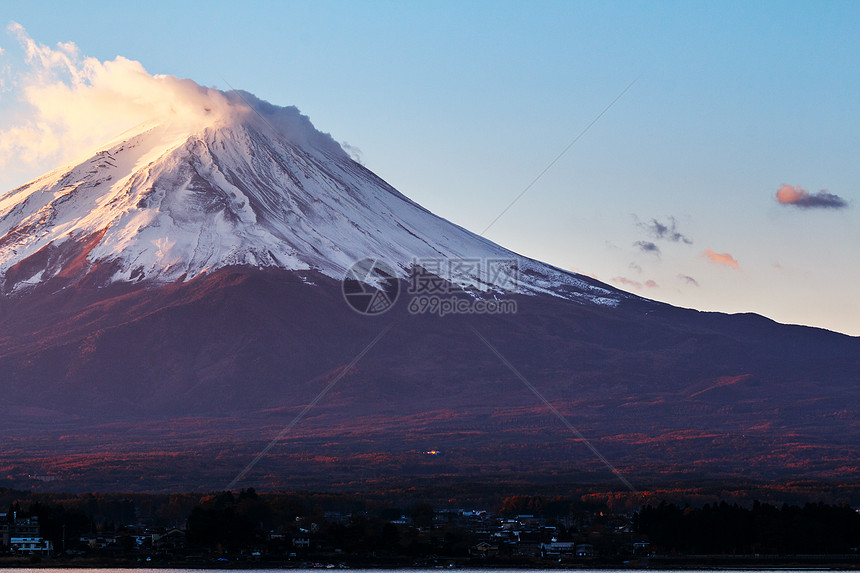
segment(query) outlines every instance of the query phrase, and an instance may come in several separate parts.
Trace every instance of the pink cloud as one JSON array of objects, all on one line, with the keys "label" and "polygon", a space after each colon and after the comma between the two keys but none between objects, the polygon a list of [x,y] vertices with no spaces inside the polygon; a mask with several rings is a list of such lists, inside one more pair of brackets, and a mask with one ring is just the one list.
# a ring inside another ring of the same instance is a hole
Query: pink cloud
[{"label": "pink cloud", "polygon": [[612,282],[634,288],[639,289],[643,288],[640,282],[632,280],[622,276],[618,276],[611,279]]},{"label": "pink cloud", "polygon": [[618,276],[611,279],[611,283],[612,282],[636,289],[642,289],[643,287],[652,288],[658,288],[659,286],[655,281],[651,280],[647,280],[644,284],[634,280],[628,278],[623,276]]},{"label": "pink cloud", "polygon": [[826,190],[822,190],[816,193],[811,194],[798,185],[795,187],[783,183],[776,193],[776,199],[780,204],[795,206],[801,208],[824,208],[839,209],[847,207],[848,203],[842,198]]},{"label": "pink cloud", "polygon": [[708,248],[702,252],[702,255],[714,263],[731,267],[733,269],[739,269],[739,262],[729,253],[715,253],[712,249]]}]

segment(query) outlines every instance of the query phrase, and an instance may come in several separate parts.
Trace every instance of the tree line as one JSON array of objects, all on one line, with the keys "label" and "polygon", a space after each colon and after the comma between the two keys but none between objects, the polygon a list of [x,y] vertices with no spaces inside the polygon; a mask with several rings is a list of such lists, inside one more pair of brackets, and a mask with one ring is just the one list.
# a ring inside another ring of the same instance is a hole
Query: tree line
[{"label": "tree line", "polygon": [[812,554],[848,554],[856,551],[860,542],[860,514],[848,505],[830,505],[822,503],[808,503],[802,506],[784,504],[780,507],[756,502],[749,508],[723,502],[716,504],[706,504],[700,508],[684,507],[663,502],[656,506],[648,505],[633,516],[634,531],[647,537],[654,549],[662,553],[695,554],[766,554],[789,555]]},{"label": "tree line", "polygon": [[[351,550],[387,551],[404,554],[449,551],[463,556],[478,539],[473,532],[459,524],[440,521],[435,507],[420,499],[408,504],[348,494],[301,492],[259,494],[252,489],[204,494],[63,494],[21,492],[0,488],[0,511],[8,511],[8,518],[38,516],[43,536],[60,549],[64,541],[99,531],[145,530],[176,527],[186,531],[188,544],[199,547],[234,549],[272,543],[272,532],[280,532],[286,549],[294,536],[308,534],[321,544]],[[618,542],[647,541],[656,552],[667,554],[848,554],[860,547],[860,514],[847,504],[807,503],[803,505],[774,505],[756,502],[745,506],[721,502],[695,507],[664,502],[642,506],[636,511],[613,511],[606,502],[577,496],[516,495],[504,497],[488,508],[492,514],[508,519],[531,514],[554,528],[553,538],[595,537],[587,542],[597,544],[617,537]]]}]

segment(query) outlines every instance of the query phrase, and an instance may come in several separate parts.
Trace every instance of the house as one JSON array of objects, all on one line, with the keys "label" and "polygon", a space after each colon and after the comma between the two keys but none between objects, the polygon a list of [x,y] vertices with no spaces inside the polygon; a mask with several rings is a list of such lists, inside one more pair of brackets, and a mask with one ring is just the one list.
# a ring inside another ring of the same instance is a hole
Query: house
[{"label": "house", "polygon": [[483,558],[496,557],[499,552],[499,546],[491,544],[487,542],[482,542],[470,548],[470,556],[475,557]]},{"label": "house", "polygon": [[0,514],[0,545],[15,549],[12,543],[12,539],[41,539],[40,528],[37,517],[25,518],[18,518],[15,513],[10,521],[8,514]]},{"label": "house", "polygon": [[104,534],[89,534],[80,536],[79,540],[81,544],[86,546],[93,550],[99,550],[104,549],[115,542],[115,538],[112,536]]},{"label": "house", "polygon": [[633,555],[648,555],[650,552],[650,542],[634,542],[633,547]]},{"label": "house", "polygon": [[299,535],[297,536],[293,536],[292,540],[292,544],[294,548],[299,549],[310,549],[310,538],[307,536],[303,536]]},{"label": "house", "polygon": [[23,554],[40,555],[49,555],[53,550],[51,541],[45,540],[40,537],[11,537],[9,545],[14,552]]},{"label": "house", "polygon": [[537,557],[541,555],[541,550],[542,540],[546,538],[543,533],[539,531],[518,531],[516,534],[517,539],[514,551],[516,555],[532,557]]},{"label": "house", "polygon": [[180,529],[174,528],[160,534],[152,533],[152,545],[153,549],[161,551],[170,551],[180,549],[185,547],[186,537],[186,533]]},{"label": "house", "polygon": [[541,554],[541,543],[537,541],[531,541],[523,540],[517,542],[515,552],[516,554],[521,556],[536,557]]},{"label": "house", "polygon": [[579,544],[576,548],[576,557],[581,558],[590,558],[594,557],[594,549],[593,545],[589,544]]},{"label": "house", "polygon": [[13,522],[10,525],[11,532],[17,537],[40,537],[40,528],[38,520],[38,517],[30,517],[28,518],[15,518]]},{"label": "house", "polygon": [[573,555],[575,551],[576,546],[574,542],[565,542],[553,541],[549,543],[543,543],[541,546],[541,552],[544,557],[554,557],[566,555]]}]

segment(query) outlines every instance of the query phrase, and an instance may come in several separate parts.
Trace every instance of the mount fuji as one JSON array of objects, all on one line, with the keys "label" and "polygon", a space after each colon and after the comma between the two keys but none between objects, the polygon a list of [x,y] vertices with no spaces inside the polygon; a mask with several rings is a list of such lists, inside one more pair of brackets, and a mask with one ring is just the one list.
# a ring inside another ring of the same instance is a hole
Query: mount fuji
[{"label": "mount fuji", "polygon": [[[273,106],[247,93],[208,91],[209,104],[135,127],[88,156],[0,196],[0,389],[5,405],[1,423],[0,478],[15,486],[76,490],[185,490],[222,488],[279,434],[281,438],[241,484],[265,488],[344,486],[434,478],[453,480],[611,481],[615,478],[581,441],[584,436],[634,484],[669,478],[738,477],[805,477],[849,479],[860,478],[860,340],[818,329],[778,324],[759,316],[702,313],[657,303],[516,254],[425,210],[348,156],[330,135],[319,132],[297,109]],[[389,277],[406,291],[417,263],[478,260],[450,274],[434,274],[459,301],[514,301],[516,313],[455,313],[443,317],[412,311],[402,300],[377,317],[358,314],[345,301],[343,280],[356,262],[368,258],[385,261]],[[487,261],[502,261],[516,269],[515,285],[485,272]],[[530,384],[579,431],[572,434],[529,389]]]},{"label": "mount fuji", "polygon": [[[518,268],[530,277],[521,286],[526,291],[613,305],[626,295],[590,280],[522,257],[428,212],[354,161],[329,135],[318,132],[296,108],[275,107],[246,93],[223,94],[225,111],[204,110],[195,126],[179,120],[138,126],[79,164],[64,167],[6,194],[0,201],[0,273],[6,294],[57,279],[73,282],[100,267],[104,284],[123,282],[169,283],[190,280],[217,269],[234,266],[317,272],[339,280],[353,263],[369,255],[393,262],[404,279],[414,259],[516,260]],[[478,274],[459,277],[463,286],[485,289],[497,287]]]}]

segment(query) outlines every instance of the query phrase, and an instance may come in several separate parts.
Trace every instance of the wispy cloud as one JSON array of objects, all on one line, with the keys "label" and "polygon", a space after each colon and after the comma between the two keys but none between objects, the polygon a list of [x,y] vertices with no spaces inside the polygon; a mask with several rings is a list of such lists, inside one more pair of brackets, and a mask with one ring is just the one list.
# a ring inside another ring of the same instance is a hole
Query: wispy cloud
[{"label": "wispy cloud", "polygon": [[341,146],[353,160],[363,166],[363,152],[359,147],[351,145],[345,141],[340,143]]},{"label": "wispy cloud", "polygon": [[610,278],[611,282],[631,287],[637,289],[642,289],[642,283],[628,278],[623,276],[618,276],[611,279]]},{"label": "wispy cloud", "polygon": [[643,283],[623,276],[618,276],[611,279],[610,278],[611,282],[622,285],[630,287],[635,289],[640,290],[644,288],[658,288],[659,286],[655,281],[651,280],[647,280]]},{"label": "wispy cloud", "polygon": [[660,249],[654,242],[646,241],[637,241],[633,243],[633,246],[639,248],[642,252],[655,255],[659,257],[661,253]]},{"label": "wispy cloud", "polygon": [[692,285],[698,287],[700,286],[697,280],[694,278],[688,275],[682,274],[678,274],[678,278],[686,282],[687,284]]},{"label": "wispy cloud", "polygon": [[29,163],[47,160],[67,160],[138,124],[157,118],[177,123],[208,121],[222,113],[234,110],[238,107],[219,91],[201,86],[190,80],[163,75],[150,75],[140,63],[119,56],[111,61],[102,62],[94,58],[82,57],[75,43],[59,43],[53,47],[36,43],[19,23],[12,22],[7,30],[23,47],[27,68],[15,76],[16,90],[28,108],[10,122],[10,127],[0,133],[0,167],[11,161]]},{"label": "wispy cloud", "polygon": [[793,206],[805,209],[813,208],[836,209],[840,209],[848,207],[847,201],[839,196],[824,190],[811,194],[800,186],[793,187],[784,183],[775,194],[776,199],[781,205]]},{"label": "wispy cloud", "polygon": [[628,265],[629,269],[630,269],[638,273],[642,273],[643,271],[642,267],[636,263],[632,262]]},{"label": "wispy cloud", "polygon": [[705,257],[712,262],[716,264],[727,266],[733,269],[739,269],[739,262],[729,253],[715,253],[712,249],[708,248],[702,252],[702,256]]},{"label": "wispy cloud", "polygon": [[638,227],[644,229],[654,240],[666,240],[672,242],[681,242],[687,244],[692,244],[692,240],[678,231],[678,223],[675,217],[669,216],[666,224],[653,218],[649,222],[643,223],[636,219]]}]

